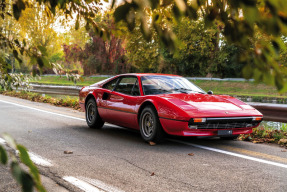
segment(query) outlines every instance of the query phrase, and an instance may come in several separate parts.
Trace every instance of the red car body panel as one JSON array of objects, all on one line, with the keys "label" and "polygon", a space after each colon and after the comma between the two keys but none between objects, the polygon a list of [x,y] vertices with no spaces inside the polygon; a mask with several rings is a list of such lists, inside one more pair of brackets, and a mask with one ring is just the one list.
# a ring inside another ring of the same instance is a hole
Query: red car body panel
[{"label": "red car body panel", "polygon": [[[175,75],[141,73],[143,74],[125,74],[116,76],[87,87],[83,87],[79,94],[80,107],[85,111],[85,102],[91,97],[95,98],[100,117],[106,122],[129,128],[139,129],[139,120],[141,107],[147,103],[151,104],[155,107],[163,129],[167,133],[171,135],[186,136],[217,136],[219,130],[225,130],[223,129],[193,129],[189,128],[189,122],[191,118],[208,118],[251,117],[264,117],[260,112],[243,102],[230,96],[224,95],[214,95],[195,93],[185,94],[187,93],[164,94],[154,95],[144,95],[141,82],[141,77],[152,75],[175,76]],[[140,91],[140,96],[132,96],[102,88],[104,84],[120,76],[136,76],[138,79]],[[240,128],[232,128],[233,135],[252,133],[252,129],[260,124],[253,125],[255,126]],[[109,94],[109,99],[105,100],[102,99],[105,92]]]}]

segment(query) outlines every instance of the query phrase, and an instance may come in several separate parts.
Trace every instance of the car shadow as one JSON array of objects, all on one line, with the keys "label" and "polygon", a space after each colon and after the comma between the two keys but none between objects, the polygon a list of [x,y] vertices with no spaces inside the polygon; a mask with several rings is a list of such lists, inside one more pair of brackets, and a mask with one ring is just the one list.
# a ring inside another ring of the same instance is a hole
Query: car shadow
[{"label": "car shadow", "polygon": [[[130,129],[113,125],[106,125],[106,123],[102,129],[92,129],[86,126],[76,127],[72,127],[72,129],[80,133],[86,134],[92,136],[99,136],[108,140],[115,140],[119,141],[121,140],[127,142],[131,142],[134,144],[149,144],[146,142],[142,140],[139,130]],[[190,137],[176,136],[167,135],[166,140],[162,143],[156,145],[165,146],[173,146],[182,145],[180,142],[195,144],[208,146],[212,147],[216,147],[222,145],[234,145],[238,144],[238,140],[222,140],[218,137]]]}]

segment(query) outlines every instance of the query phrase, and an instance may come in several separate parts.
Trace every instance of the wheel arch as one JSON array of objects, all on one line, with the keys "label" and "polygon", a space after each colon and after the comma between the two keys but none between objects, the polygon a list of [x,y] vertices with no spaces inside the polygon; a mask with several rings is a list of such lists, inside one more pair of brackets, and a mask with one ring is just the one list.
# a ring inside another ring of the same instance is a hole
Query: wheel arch
[{"label": "wheel arch", "polygon": [[146,106],[152,106],[154,108],[157,115],[159,118],[158,113],[158,107],[154,101],[150,100],[147,100],[143,102],[139,108],[137,115],[137,123],[139,126],[140,118],[141,114],[143,110]]},{"label": "wheel arch", "polygon": [[[92,98],[96,101],[96,97],[95,97],[94,93],[90,92],[92,93],[89,93],[86,97],[84,105],[86,109],[86,105],[88,101],[88,100]],[[97,105],[97,102],[96,103]]]},{"label": "wheel arch", "polygon": [[153,102],[149,100],[144,102],[143,102],[140,107],[137,114],[138,114],[137,117],[138,122],[139,122],[140,116],[143,109],[147,106],[151,106],[155,108],[156,109],[156,113],[157,113],[157,109]]}]

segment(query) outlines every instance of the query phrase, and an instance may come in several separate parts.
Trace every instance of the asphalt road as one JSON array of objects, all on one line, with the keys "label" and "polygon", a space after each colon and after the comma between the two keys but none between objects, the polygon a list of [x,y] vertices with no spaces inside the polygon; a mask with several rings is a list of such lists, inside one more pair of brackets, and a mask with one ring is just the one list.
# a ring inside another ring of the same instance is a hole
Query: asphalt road
[{"label": "asphalt road", "polygon": [[[95,130],[88,128],[84,119],[84,113],[65,108],[52,106],[48,104],[38,103],[0,95],[0,133],[7,132],[20,143],[27,147],[34,156],[41,157],[49,163],[38,166],[42,175],[53,181],[55,185],[61,186],[68,191],[96,191],[97,187],[103,191],[145,191],[149,192],[168,191],[276,191],[287,191],[287,152],[282,152],[283,148],[276,145],[256,144],[239,141],[224,141],[217,138],[170,138],[163,144],[151,146],[141,140],[139,132],[107,124],[103,129]],[[0,191],[8,183],[0,178]],[[65,150],[73,154],[64,154]]]}]

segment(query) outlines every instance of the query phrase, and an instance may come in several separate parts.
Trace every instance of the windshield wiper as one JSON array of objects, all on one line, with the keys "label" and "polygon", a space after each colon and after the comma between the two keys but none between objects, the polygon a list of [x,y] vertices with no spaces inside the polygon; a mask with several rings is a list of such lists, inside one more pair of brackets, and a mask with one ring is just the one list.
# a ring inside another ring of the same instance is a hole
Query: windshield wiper
[{"label": "windshield wiper", "polygon": [[173,89],[170,90],[174,91],[178,91],[182,93],[195,92],[203,94],[206,94],[204,92],[192,90],[193,89],[181,88],[177,88]]}]

